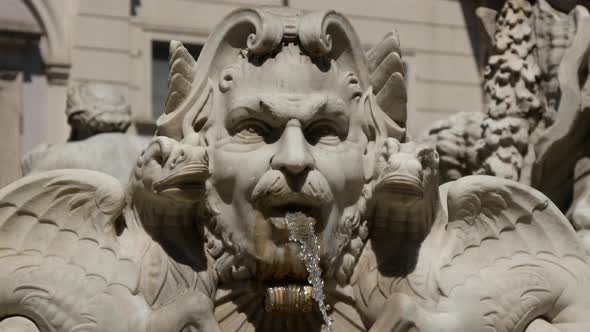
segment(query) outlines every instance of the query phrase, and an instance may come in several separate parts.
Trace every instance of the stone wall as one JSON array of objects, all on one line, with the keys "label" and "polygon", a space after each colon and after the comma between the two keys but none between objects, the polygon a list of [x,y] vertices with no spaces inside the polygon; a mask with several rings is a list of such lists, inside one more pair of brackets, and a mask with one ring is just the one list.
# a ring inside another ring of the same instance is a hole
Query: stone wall
[{"label": "stone wall", "polygon": [[[380,0],[372,1],[370,5],[360,1],[330,1],[290,0],[288,6],[310,10],[334,9],[346,15],[357,31],[366,50],[378,42],[382,35],[393,28],[399,31],[408,71],[409,95],[409,130],[414,135],[421,133],[429,124],[459,111],[479,111],[481,107],[481,92],[479,75],[460,2],[441,0],[395,1]],[[224,15],[237,8],[252,5],[281,5],[284,1],[276,0],[225,1],[177,0],[167,1],[145,0],[131,12],[130,4],[124,1],[112,0],[101,1],[100,5],[93,1],[85,0],[78,2],[73,41],[71,80],[93,80],[128,86],[135,119],[140,125],[153,123],[151,100],[151,42],[177,39],[187,43],[202,44],[214,27]]]},{"label": "stone wall", "polygon": [[[135,125],[130,132],[152,133],[154,128],[153,107],[163,107],[152,104],[151,46],[153,41],[179,40],[189,44],[203,44],[214,27],[224,16],[236,8],[255,5],[283,5],[310,10],[334,9],[346,15],[357,31],[365,48],[369,49],[388,31],[394,28],[400,32],[409,88],[408,127],[413,136],[420,134],[429,124],[459,111],[481,111],[481,92],[477,61],[468,31],[476,28],[466,22],[461,1],[443,0],[376,0],[372,1],[256,0],[173,0],[167,1],[151,0],[133,1],[111,0],[96,1],[92,0],[60,0],[56,2],[34,1],[30,3],[41,3],[60,16],[55,20],[62,23],[54,29],[66,29],[60,41],[68,50],[63,54],[69,54],[69,82],[93,81],[117,85],[128,91]],[[34,129],[32,125],[25,128],[21,139],[25,142],[22,153],[40,143],[59,143],[65,141],[68,131],[64,114],[66,86],[48,84],[43,76],[36,76],[32,82],[37,84],[23,90],[24,106],[28,111],[26,118],[32,124],[36,118],[48,127]],[[13,6],[18,0],[0,3],[0,12],[3,6]]]}]

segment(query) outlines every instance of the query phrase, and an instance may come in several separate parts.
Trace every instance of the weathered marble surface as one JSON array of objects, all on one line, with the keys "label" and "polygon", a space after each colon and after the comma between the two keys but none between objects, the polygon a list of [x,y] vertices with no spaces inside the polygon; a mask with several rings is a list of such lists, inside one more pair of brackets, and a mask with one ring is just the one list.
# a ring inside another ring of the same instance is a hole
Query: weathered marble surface
[{"label": "weathered marble surface", "polygon": [[[540,329],[566,331],[590,331],[590,261],[569,221],[545,195],[521,183],[489,176],[469,176],[438,187],[439,154],[428,145],[409,141],[405,131],[405,90],[397,35],[390,33],[366,56],[348,20],[333,11],[306,13],[291,9],[267,7],[234,11],[220,23],[207,42],[197,63],[179,41],[171,43],[169,92],[165,113],[158,121],[158,131],[135,163],[130,182],[126,186],[109,175],[89,170],[56,170],[29,175],[0,191],[0,317],[19,316],[5,324],[34,322],[41,331],[308,331],[536,331]],[[303,249],[292,240],[294,235],[319,242],[318,255],[302,257]],[[309,297],[308,279],[320,268],[323,288],[315,288]],[[311,298],[325,299],[330,317],[322,320],[321,309]]]},{"label": "weathered marble surface", "polygon": [[69,142],[55,145],[41,145],[26,154],[22,162],[23,175],[55,169],[87,169],[99,171],[114,176],[123,183],[127,182],[136,159],[149,141],[149,138],[124,134],[131,123],[131,116],[130,107],[124,94],[117,88],[108,84],[83,82],[74,84],[69,88],[66,111],[71,130]]}]

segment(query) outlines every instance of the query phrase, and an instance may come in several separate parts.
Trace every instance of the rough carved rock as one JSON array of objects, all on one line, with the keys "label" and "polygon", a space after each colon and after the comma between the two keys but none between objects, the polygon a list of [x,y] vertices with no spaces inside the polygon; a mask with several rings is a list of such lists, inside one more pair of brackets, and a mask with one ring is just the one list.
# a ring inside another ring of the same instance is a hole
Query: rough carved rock
[{"label": "rough carved rock", "polygon": [[[441,178],[443,182],[453,180],[446,174],[453,174],[454,178],[471,174],[486,174],[519,181],[539,189],[555,202],[564,213],[571,209],[574,181],[574,168],[577,161],[587,154],[588,132],[587,95],[590,15],[586,7],[574,6],[574,1],[538,1],[514,0],[506,2],[499,13],[482,7],[478,11],[492,42],[492,53],[489,58],[484,77],[484,89],[487,101],[484,119],[480,122],[481,134],[479,138],[465,137],[455,134],[463,132],[464,122],[455,118],[448,119],[449,124],[440,129],[436,126],[429,131],[424,141],[435,147],[443,159],[454,162],[441,162]],[[470,163],[461,163],[465,155],[474,156]]]},{"label": "rough carved rock", "polygon": [[[586,34],[582,21],[589,15],[584,7],[577,7],[568,15],[553,8],[547,1],[508,0],[499,12],[484,8],[478,10],[491,44],[491,51],[484,74],[485,119],[481,121],[481,136],[477,143],[473,144],[477,159],[464,174],[487,174],[531,184],[531,174],[535,156],[534,152],[538,143],[553,124],[560,111],[562,99],[563,81],[558,78],[565,54],[572,49],[573,36],[579,37]],[[572,70],[581,72],[580,80],[585,82],[584,69],[579,65]],[[465,125],[459,120],[453,127],[461,128]],[[435,136],[428,139],[433,144],[438,144]],[[443,163],[440,174],[448,173]],[[450,144],[443,139],[440,144],[445,145]],[[563,64],[570,67],[575,64]],[[469,144],[461,142],[459,146]]]},{"label": "rough carved rock", "polygon": [[526,177],[522,172],[526,172],[526,162],[530,137],[550,124],[552,119],[552,112],[544,107],[540,83],[542,74],[537,57],[535,26],[534,5],[525,0],[508,0],[497,15],[492,51],[484,72],[484,91],[487,117],[482,124],[482,137],[477,147],[478,158],[486,174],[514,180]]},{"label": "rough carved rock", "polygon": [[[127,187],[110,176],[89,170],[58,170],[30,175],[0,190],[0,317],[19,316],[2,324],[36,325],[41,331],[311,331],[532,331],[540,328],[581,331],[590,329],[590,263],[571,226],[558,209],[540,192],[512,181],[483,176],[467,177],[438,188],[439,153],[427,145],[408,141],[405,131],[405,108],[396,106],[405,100],[397,37],[389,33],[368,57],[361,52],[361,46],[349,22],[336,12],[306,13],[291,9],[267,7],[234,11],[217,26],[195,64],[180,42],[171,42],[171,75],[166,112],[158,121],[158,132],[138,159]],[[324,288],[318,290],[328,303],[330,319],[323,319],[318,305],[307,296],[308,278],[320,269]],[[294,226],[299,235],[316,240],[319,260],[305,265],[301,248],[291,237]],[[292,216],[303,218],[293,225]]]},{"label": "rough carved rock", "polygon": [[427,133],[417,139],[437,149],[440,159],[440,181],[443,183],[456,180],[465,176],[484,172],[479,163],[476,149],[476,145],[481,138],[482,134],[482,130],[481,126],[485,116],[483,113],[473,112],[457,113],[448,119],[439,121],[431,126]]}]

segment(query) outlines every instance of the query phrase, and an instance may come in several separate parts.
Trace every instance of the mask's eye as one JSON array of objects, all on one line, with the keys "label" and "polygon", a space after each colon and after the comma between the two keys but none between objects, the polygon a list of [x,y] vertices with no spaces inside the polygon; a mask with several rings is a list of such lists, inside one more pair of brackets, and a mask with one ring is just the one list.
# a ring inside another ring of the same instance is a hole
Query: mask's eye
[{"label": "mask's eye", "polygon": [[309,143],[313,145],[320,144],[331,145],[335,145],[340,143],[343,139],[343,134],[341,129],[333,122],[324,120],[320,120],[307,126],[305,132],[305,136]]},{"label": "mask's eye", "polygon": [[241,123],[233,130],[234,134],[233,135],[234,139],[241,143],[248,144],[252,144],[259,143],[264,141],[270,136],[271,130],[269,126],[260,121],[256,120],[249,120]]}]

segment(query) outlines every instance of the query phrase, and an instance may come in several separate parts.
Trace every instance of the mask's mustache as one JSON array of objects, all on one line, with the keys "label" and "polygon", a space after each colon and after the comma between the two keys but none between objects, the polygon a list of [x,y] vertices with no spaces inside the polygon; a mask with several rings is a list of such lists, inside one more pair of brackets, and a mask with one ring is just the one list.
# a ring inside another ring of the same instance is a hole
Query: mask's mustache
[{"label": "mask's mustache", "polygon": [[283,173],[277,170],[272,170],[265,173],[258,182],[253,190],[251,198],[255,205],[259,207],[274,206],[283,204],[296,203],[315,206],[331,203],[334,198],[327,181],[321,173],[315,170],[310,171],[307,175],[302,184],[294,183],[289,183]]}]

